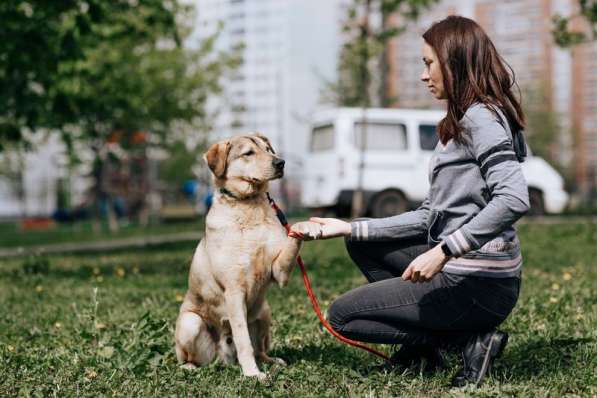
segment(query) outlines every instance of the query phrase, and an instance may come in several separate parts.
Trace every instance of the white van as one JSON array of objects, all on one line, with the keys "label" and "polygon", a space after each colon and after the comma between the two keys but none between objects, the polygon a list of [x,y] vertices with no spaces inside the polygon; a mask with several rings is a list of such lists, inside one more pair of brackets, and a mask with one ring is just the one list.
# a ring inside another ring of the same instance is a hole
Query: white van
[{"label": "white van", "polygon": [[[366,111],[367,131],[363,176],[363,188],[365,203],[365,214],[374,217],[384,217],[401,213],[415,207],[423,201],[429,189],[428,172],[430,158],[437,142],[436,125],[445,115],[444,111],[400,109],[371,109]],[[358,168],[361,154],[363,110],[358,108],[337,108],[319,112],[314,116],[309,150],[305,163],[305,175],[302,188],[302,206],[319,213],[333,213],[340,218],[350,215],[352,196],[358,182]],[[530,155],[521,166],[529,186],[531,205],[531,214],[561,213],[568,202],[568,195],[563,189],[563,178],[543,159]]]}]

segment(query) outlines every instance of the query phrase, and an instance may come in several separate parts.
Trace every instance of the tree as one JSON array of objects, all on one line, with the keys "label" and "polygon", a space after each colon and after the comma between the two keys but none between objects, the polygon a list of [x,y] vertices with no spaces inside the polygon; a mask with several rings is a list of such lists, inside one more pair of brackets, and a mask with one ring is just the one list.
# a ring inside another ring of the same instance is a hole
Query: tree
[{"label": "tree", "polygon": [[80,153],[75,148],[93,148],[96,167],[103,167],[99,153],[108,138],[116,131],[125,149],[139,131],[150,132],[149,144],[166,145],[193,132],[209,130],[210,119],[206,109],[207,97],[221,93],[220,77],[236,66],[240,60],[236,54],[217,53],[214,47],[215,35],[202,42],[196,50],[185,49],[182,44],[189,35],[194,18],[192,7],[180,5],[176,0],[113,1],[93,0],[66,0],[57,2],[8,0],[0,4],[0,18],[3,22],[0,31],[0,145],[24,146],[23,131],[58,130],[72,155]]},{"label": "tree", "polygon": [[[552,32],[555,43],[561,47],[571,47],[579,44],[597,39],[597,1],[593,0],[578,0],[579,12],[575,14],[566,17],[558,14],[554,15],[553,20],[553,27]],[[578,21],[578,25],[584,25],[572,29],[569,25],[573,21]]]},{"label": "tree", "polygon": [[[379,90],[371,90],[371,76],[381,75],[385,76],[388,69],[385,54],[390,40],[396,37],[405,31],[408,23],[417,19],[422,11],[428,9],[439,0],[354,0],[347,8],[346,18],[342,25],[342,31],[346,38],[340,52],[337,70],[338,74],[337,82],[327,82],[323,95],[325,100],[332,102],[339,106],[362,106],[366,104],[374,103],[387,107],[394,99],[387,97],[383,88]],[[375,68],[378,73],[370,73]]]},{"label": "tree", "polygon": [[203,42],[196,51],[183,48],[181,44],[191,31],[192,7],[179,5],[176,0],[115,1],[91,0],[66,0],[58,2],[8,0],[0,4],[0,18],[3,22],[0,29],[0,143],[21,141],[23,130],[60,129],[67,143],[80,136],[89,138],[102,137],[118,128],[129,135],[141,128],[163,136],[182,123],[202,127],[207,119],[205,104],[207,97],[220,92],[220,77],[239,63],[236,54],[214,54],[214,36]]}]

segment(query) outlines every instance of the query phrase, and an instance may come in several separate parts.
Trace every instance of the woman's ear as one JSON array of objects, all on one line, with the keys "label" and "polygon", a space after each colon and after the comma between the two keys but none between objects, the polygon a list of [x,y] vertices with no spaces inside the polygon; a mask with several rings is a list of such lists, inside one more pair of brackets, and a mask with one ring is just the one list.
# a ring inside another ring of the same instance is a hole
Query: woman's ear
[{"label": "woman's ear", "polygon": [[213,144],[210,148],[204,155],[204,159],[212,172],[217,178],[223,178],[226,171],[228,155],[230,151],[231,145],[230,141],[225,141],[219,143]]}]

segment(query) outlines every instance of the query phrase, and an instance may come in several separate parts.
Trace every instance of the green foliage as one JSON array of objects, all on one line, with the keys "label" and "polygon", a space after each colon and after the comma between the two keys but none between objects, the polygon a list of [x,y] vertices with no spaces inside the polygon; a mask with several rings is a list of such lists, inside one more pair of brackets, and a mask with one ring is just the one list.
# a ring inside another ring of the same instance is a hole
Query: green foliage
[{"label": "green foliage", "polygon": [[546,96],[546,91],[544,87],[540,86],[533,88],[529,87],[526,92],[527,96],[524,109],[527,123],[525,132],[528,139],[528,143],[534,154],[553,162],[553,145],[557,143],[557,136],[562,132],[558,122],[556,114],[549,109],[548,100]]},{"label": "green foliage", "polygon": [[0,142],[21,142],[24,127],[33,131],[43,128],[61,130],[67,146],[76,141],[102,140],[115,129],[129,135],[140,129],[159,136],[167,135],[173,127],[182,124],[195,128],[206,116],[205,103],[208,96],[220,92],[219,77],[238,63],[236,55],[214,53],[214,36],[200,44],[196,51],[183,48],[181,44],[188,35],[193,21],[192,7],[180,5],[176,0],[118,1],[86,0],[52,1],[28,1],[8,0],[0,4],[0,18],[3,22],[0,31]]},{"label": "green foliage", "polygon": [[[580,11],[577,14],[566,17],[558,14],[554,15],[552,19],[553,24],[552,33],[554,40],[558,46],[567,48],[597,39],[597,1],[593,0],[578,0],[578,6]],[[575,29],[571,29],[570,24],[575,19],[581,24],[586,26]]]},{"label": "green foliage", "polygon": [[561,160],[558,156],[556,149],[561,141],[561,135],[566,133],[561,126],[557,113],[552,111],[549,106],[545,87],[541,85],[533,87],[527,87],[525,91],[526,95],[524,106],[524,111],[526,118],[525,136],[533,154],[541,157],[560,172],[564,178],[567,189],[574,190],[575,184],[573,172],[573,168],[568,165],[562,164]]},{"label": "green foliage", "polygon": [[189,150],[183,142],[176,142],[169,147],[170,156],[160,163],[160,179],[166,182],[172,187],[181,187],[185,180],[197,178],[193,175],[192,170],[193,166],[197,163],[201,156],[204,148],[202,146]]},{"label": "green foliage", "polygon": [[[346,18],[342,25],[342,31],[346,38],[340,52],[338,64],[338,78],[336,82],[327,82],[323,95],[325,101],[332,102],[339,106],[369,106],[372,102],[381,104],[385,106],[391,99],[385,98],[384,90],[380,90],[380,98],[372,101],[370,97],[370,88],[371,77],[388,69],[383,65],[386,61],[383,55],[389,40],[404,32],[409,22],[417,19],[421,12],[435,4],[439,0],[353,0],[347,8]],[[381,19],[380,27],[374,29],[370,21],[373,17]],[[396,23],[389,23],[389,17],[396,17]],[[374,68],[378,68],[379,72],[370,72]]]},{"label": "green foliage", "polygon": [[26,258],[22,265],[22,269],[24,274],[32,275],[39,274],[44,275],[49,273],[50,267],[50,262],[48,258],[41,256],[33,255]]},{"label": "green foliage", "polygon": [[[589,222],[562,224],[522,224],[518,226],[524,259],[523,283],[519,303],[502,328],[510,333],[510,341],[503,355],[495,364],[492,375],[482,387],[451,391],[447,385],[458,364],[457,356],[449,355],[446,369],[432,375],[421,374],[417,369],[391,373],[371,371],[378,360],[371,355],[338,342],[320,329],[307,297],[299,274],[295,271],[288,288],[282,289],[273,286],[267,295],[273,312],[273,355],[287,359],[288,367],[260,365],[271,377],[265,383],[242,377],[238,366],[227,367],[217,362],[191,372],[179,369],[174,352],[173,329],[181,298],[186,289],[189,261],[196,243],[157,249],[129,250],[97,254],[52,256],[52,270],[41,280],[35,275],[24,275],[19,271],[21,259],[0,260],[0,396],[277,396],[336,397],[352,396],[407,397],[471,396],[481,397],[523,396],[595,396],[597,392],[594,371],[597,365],[597,323],[594,291],[597,275],[595,268],[597,225]],[[305,243],[302,254],[309,271],[313,286],[324,309],[340,294],[366,282],[346,253],[341,239]]]}]

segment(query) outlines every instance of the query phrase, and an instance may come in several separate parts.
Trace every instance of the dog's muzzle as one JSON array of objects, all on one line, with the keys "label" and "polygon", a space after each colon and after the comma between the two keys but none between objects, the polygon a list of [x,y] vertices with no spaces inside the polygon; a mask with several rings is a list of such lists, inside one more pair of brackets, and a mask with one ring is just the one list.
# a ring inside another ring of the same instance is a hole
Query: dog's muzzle
[{"label": "dog's muzzle", "polygon": [[284,168],[285,162],[283,159],[279,158],[274,158],[272,162],[272,164],[276,172],[283,172]]}]

